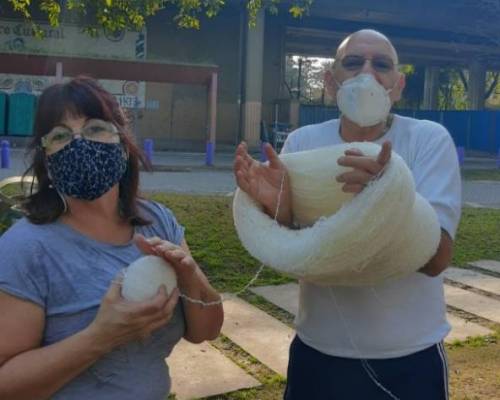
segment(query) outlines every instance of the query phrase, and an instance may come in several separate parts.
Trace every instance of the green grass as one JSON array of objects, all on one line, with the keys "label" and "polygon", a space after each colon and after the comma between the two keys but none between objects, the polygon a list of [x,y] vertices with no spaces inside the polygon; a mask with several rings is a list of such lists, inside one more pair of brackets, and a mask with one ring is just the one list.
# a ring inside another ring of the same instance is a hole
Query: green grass
[{"label": "green grass", "polygon": [[[0,196],[0,234],[6,231],[11,224],[14,219],[20,217],[20,213],[10,209],[11,202],[3,202]],[[23,197],[24,193],[21,185],[16,183],[12,183],[4,186],[0,189],[0,193],[4,196],[8,198],[19,197],[17,198]]]},{"label": "green grass", "polygon": [[[240,243],[233,224],[231,210],[232,198],[217,196],[199,196],[154,194],[152,198],[172,209],[177,218],[186,228],[185,236],[193,255],[216,288],[221,291],[227,291],[236,292],[243,288],[255,274],[260,264],[247,253]],[[267,285],[278,284],[290,281],[291,280],[265,267],[255,285]]]},{"label": "green grass", "polygon": [[455,242],[454,249],[454,253],[452,263],[457,266],[464,266],[470,262],[482,259],[487,259],[500,260],[500,210],[468,208],[462,209],[462,216]]},{"label": "green grass", "polygon": [[500,169],[489,169],[485,170],[481,169],[475,170],[462,170],[462,178],[466,180],[481,180],[500,181]]}]

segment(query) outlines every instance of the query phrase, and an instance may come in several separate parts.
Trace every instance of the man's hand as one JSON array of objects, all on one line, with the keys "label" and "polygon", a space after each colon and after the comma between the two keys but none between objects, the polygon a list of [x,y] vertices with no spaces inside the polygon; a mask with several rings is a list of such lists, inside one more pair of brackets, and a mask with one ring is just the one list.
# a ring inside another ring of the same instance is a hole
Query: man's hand
[{"label": "man's hand", "polygon": [[247,144],[241,143],[237,148],[233,167],[234,173],[238,186],[258,203],[262,205],[266,213],[273,219],[276,212],[277,204],[283,179],[283,190],[281,194],[279,211],[277,218],[278,222],[288,226],[292,224],[291,201],[289,191],[289,184],[286,168],[270,144],[266,143],[264,146],[264,150],[270,163],[261,163],[251,157],[248,153]]},{"label": "man's hand", "polygon": [[366,156],[358,149],[350,149],[345,152],[345,156],[339,158],[338,163],[339,165],[347,167],[353,167],[352,171],[345,172],[337,176],[337,181],[345,184],[342,189],[344,192],[357,194],[361,192],[371,180],[375,179],[383,170],[390,160],[391,154],[391,143],[387,141],[383,143],[382,148],[377,158]]}]

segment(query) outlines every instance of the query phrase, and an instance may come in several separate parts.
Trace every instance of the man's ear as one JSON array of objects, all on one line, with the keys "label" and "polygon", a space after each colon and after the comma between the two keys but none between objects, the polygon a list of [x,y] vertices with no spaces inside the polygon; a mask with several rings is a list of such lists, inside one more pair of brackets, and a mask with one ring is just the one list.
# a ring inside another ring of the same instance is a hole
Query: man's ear
[{"label": "man's ear", "polygon": [[336,82],[332,71],[331,70],[327,70],[324,75],[325,87],[327,93],[332,99],[336,99],[336,95],[338,88],[338,86]]},{"label": "man's ear", "polygon": [[396,102],[400,100],[402,96],[403,91],[406,85],[406,77],[404,73],[399,73],[400,77],[399,75],[398,81],[393,92],[394,93],[393,97],[393,101]]}]

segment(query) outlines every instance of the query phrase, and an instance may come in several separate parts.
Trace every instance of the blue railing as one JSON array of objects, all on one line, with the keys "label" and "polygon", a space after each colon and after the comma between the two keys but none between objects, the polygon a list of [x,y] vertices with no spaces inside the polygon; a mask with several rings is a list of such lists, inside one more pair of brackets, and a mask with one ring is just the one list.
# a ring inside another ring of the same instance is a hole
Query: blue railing
[{"label": "blue railing", "polygon": [[[440,123],[447,128],[454,140],[457,147],[463,147],[467,150],[471,150],[494,154],[498,154],[500,147],[500,111],[449,111],[427,110],[394,110],[398,114],[419,119],[426,119]],[[334,118],[338,118],[338,109],[329,107],[302,105],[300,108],[300,117],[299,122],[301,126],[322,122]]]}]

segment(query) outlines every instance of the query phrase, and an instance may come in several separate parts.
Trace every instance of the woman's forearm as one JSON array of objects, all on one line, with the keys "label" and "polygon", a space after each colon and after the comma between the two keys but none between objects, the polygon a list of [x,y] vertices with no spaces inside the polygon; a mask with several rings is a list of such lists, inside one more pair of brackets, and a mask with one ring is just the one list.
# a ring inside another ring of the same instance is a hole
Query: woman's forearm
[{"label": "woman's forearm", "polygon": [[[183,305],[187,327],[185,337],[188,340],[195,343],[199,343],[205,340],[213,340],[218,336],[223,322],[223,311],[222,304],[212,305],[205,305],[194,303],[183,298]],[[220,301],[221,297],[216,290],[212,288],[202,271],[198,268],[196,272],[196,278],[191,280],[189,285],[185,285],[179,288],[181,293],[193,299],[200,300],[205,303],[215,302]]]},{"label": "woman's forearm", "polygon": [[11,358],[0,367],[0,399],[33,400],[43,400],[48,398],[89,367],[110,350],[108,345],[95,340],[93,335],[88,328],[59,342],[46,346],[23,352]]}]

